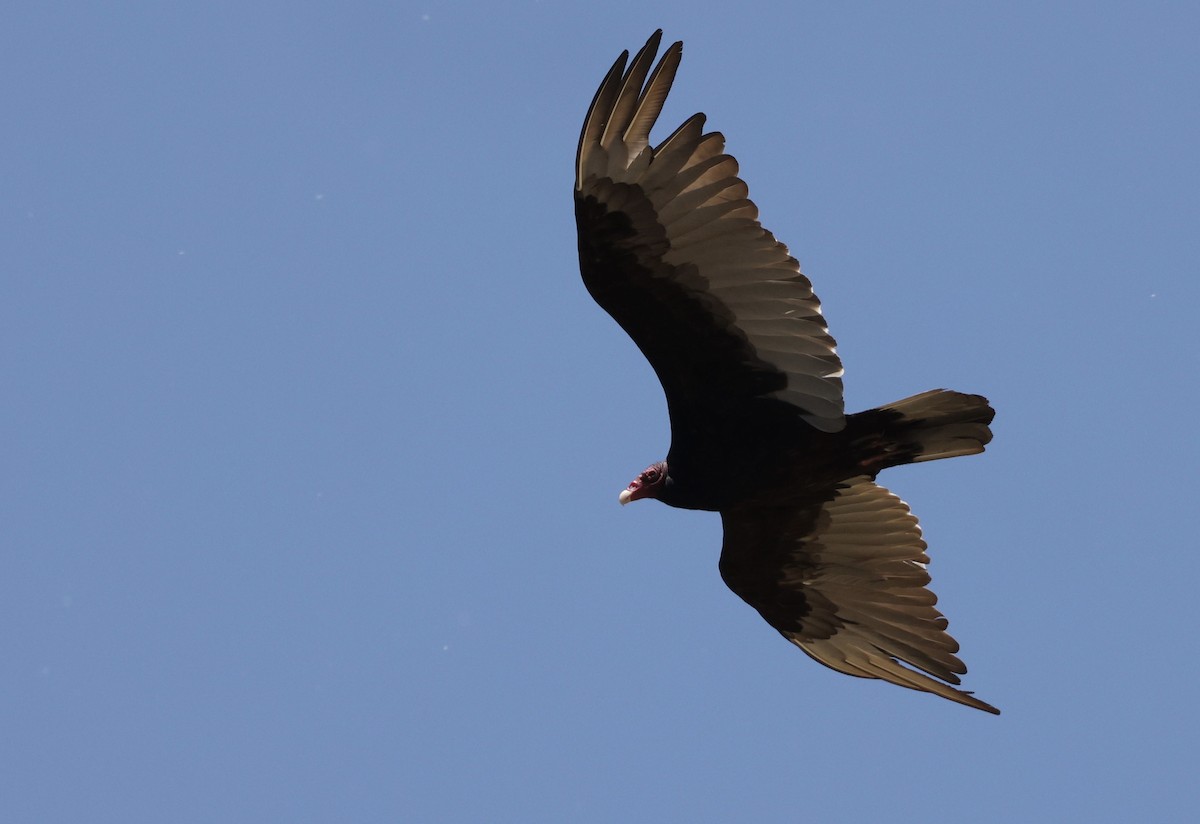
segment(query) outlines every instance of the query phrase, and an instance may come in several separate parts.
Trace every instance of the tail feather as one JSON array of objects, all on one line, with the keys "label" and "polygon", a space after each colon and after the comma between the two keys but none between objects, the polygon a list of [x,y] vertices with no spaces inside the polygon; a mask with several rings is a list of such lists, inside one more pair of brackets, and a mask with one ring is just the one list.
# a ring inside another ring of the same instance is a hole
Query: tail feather
[{"label": "tail feather", "polygon": [[885,438],[898,445],[908,457],[906,464],[980,453],[993,436],[989,427],[995,413],[984,396],[939,389],[929,391],[879,407],[880,412],[893,413],[885,429]]}]

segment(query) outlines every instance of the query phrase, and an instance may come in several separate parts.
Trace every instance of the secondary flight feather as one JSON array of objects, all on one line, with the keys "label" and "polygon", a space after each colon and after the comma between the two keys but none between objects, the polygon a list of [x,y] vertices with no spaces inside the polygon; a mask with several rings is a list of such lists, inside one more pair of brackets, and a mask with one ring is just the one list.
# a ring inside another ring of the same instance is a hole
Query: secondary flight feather
[{"label": "secondary flight feather", "polygon": [[605,76],[586,115],[577,152],[575,195],[581,273],[587,290],[639,346],[663,385],[671,421],[671,444],[666,458],[645,469],[620,495],[621,503],[652,497],[676,507],[720,511],[725,530],[719,569],[726,584],[781,634],[817,661],[849,675],[883,680],[997,714],[996,708],[957,688],[965,669],[928,584],[926,545],[907,505],[874,481],[886,467],[983,452],[994,413],[984,397],[937,389],[858,414],[844,414],[841,363],[811,284],[785,246],[764,228],[720,132],[704,132],[705,115],[693,115],[655,148],[649,138],[679,67],[683,44],[675,42],[654,65],[662,34],[657,31],[632,60],[624,52]]}]

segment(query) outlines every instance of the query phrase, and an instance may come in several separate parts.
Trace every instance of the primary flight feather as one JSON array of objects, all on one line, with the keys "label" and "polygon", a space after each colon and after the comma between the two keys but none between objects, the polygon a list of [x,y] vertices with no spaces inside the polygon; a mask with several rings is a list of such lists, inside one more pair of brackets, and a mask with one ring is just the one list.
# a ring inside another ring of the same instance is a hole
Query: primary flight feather
[{"label": "primary flight feather", "polygon": [[661,40],[660,30],[627,65],[628,52],[621,54],[600,85],[585,118],[577,154],[575,194],[581,274],[589,292],[632,338],[655,370],[667,397],[672,441],[666,458],[643,471],[620,495],[621,503],[652,497],[676,507],[720,511],[725,532],[719,569],[726,584],[784,636],[814,659],[849,675],[884,680],[993,713],[999,710],[956,687],[966,671],[928,584],[926,545],[907,505],[873,480],[886,467],[983,452],[994,412],[982,396],[937,389],[859,414],[844,414],[841,363],[811,285],[786,247],[760,225],[756,209],[719,132],[704,133],[704,115],[693,115],[655,148],[648,139],[681,62],[682,43],[673,43],[651,71]]}]

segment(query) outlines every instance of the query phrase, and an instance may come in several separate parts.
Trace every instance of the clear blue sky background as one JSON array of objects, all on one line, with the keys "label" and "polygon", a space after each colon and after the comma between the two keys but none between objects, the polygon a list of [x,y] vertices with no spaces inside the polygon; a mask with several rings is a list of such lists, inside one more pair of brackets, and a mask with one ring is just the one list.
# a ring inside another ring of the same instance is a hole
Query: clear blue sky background
[{"label": "clear blue sky background", "polygon": [[[0,38],[0,429],[0,818],[7,822],[660,821],[1183,821],[1197,809],[1198,553],[1194,468],[1199,458],[1200,15],[1194,3],[577,3],[21,3],[6,10]],[[574,150],[584,110],[612,59],[660,26],[687,45],[657,137],[699,109],[726,135],[768,226],[789,244],[816,285],[845,361],[848,407],[861,409],[940,385],[989,395],[999,413],[986,455],[887,472],[881,480],[912,504],[931,544],[933,581],[970,669],[966,685],[1005,711],[998,719],[921,694],[833,674],[792,649],[718,578],[719,518],[646,503],[619,509],[616,492],[669,445],[662,392],[636,348],[585,293],[577,272],[571,193]]]}]

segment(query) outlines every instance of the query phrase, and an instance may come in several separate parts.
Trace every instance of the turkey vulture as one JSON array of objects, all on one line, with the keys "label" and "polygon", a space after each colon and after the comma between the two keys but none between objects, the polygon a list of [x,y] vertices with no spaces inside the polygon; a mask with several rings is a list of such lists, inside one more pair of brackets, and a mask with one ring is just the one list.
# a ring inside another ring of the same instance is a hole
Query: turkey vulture
[{"label": "turkey vulture", "polygon": [[999,710],[955,686],[966,671],[928,584],[926,545],[906,503],[874,482],[886,467],[983,452],[994,411],[984,397],[937,389],[850,416],[843,410],[842,366],[810,283],[784,245],[764,228],[720,132],[704,133],[705,115],[692,115],[656,148],[648,141],[681,59],[682,42],[673,43],[650,72],[662,35],[655,33],[627,67],[628,52],[622,53],[604,78],[586,115],[577,152],[575,196],[581,275],[590,294],[632,338],[653,367],[666,394],[672,439],[666,459],[647,467],[619,496],[620,503],[651,497],[675,507],[721,512],[724,533],[719,569],[725,583],[781,634],[818,662],[846,674],[889,681],[995,714]]}]

